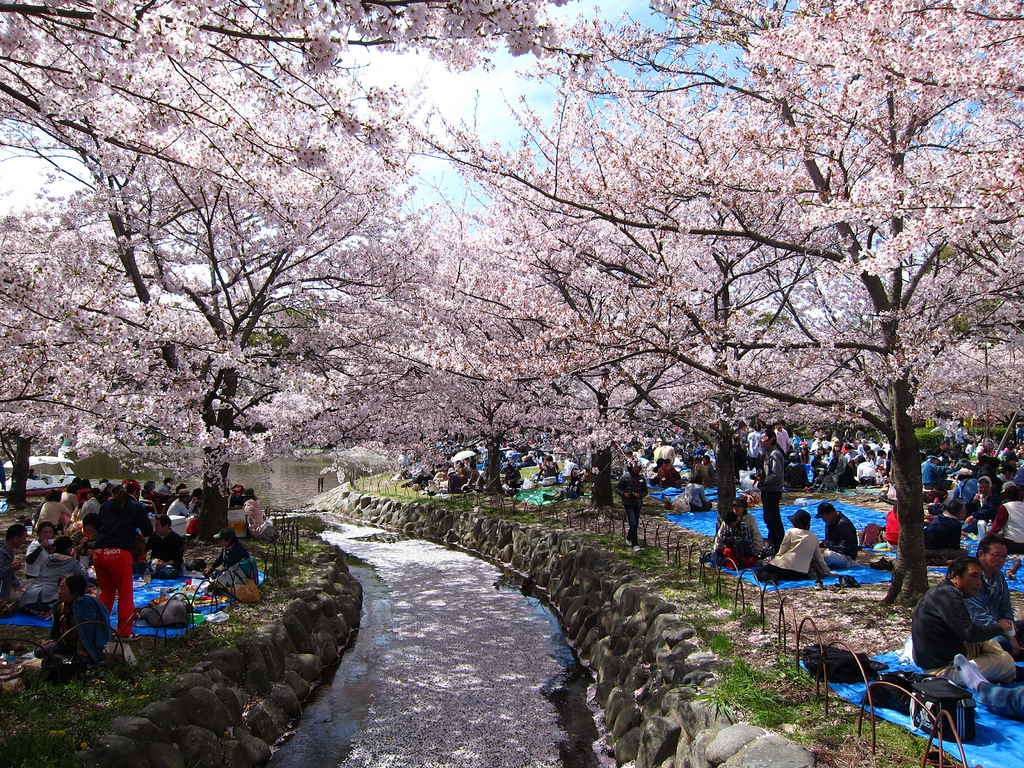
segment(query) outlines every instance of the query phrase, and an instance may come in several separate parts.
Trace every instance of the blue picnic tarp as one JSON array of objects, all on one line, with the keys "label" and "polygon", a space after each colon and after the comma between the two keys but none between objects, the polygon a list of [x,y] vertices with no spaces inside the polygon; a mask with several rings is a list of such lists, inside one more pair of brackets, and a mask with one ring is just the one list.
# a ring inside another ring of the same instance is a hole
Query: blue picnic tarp
[{"label": "blue picnic tarp", "polygon": [[[964,743],[964,751],[969,764],[982,766],[982,768],[1009,768],[1014,765],[1024,765],[1024,722],[993,714],[979,703],[975,710],[976,720],[976,736],[970,744]],[[862,682],[855,684],[830,684],[831,688],[841,697],[859,706],[865,695],[866,685]],[[927,739],[928,735],[915,730],[909,717],[893,710],[875,708],[876,716],[901,726]],[[872,657],[888,665],[890,671],[904,670],[922,672],[920,668],[904,660],[895,652]],[[959,759],[959,751],[955,742],[942,742],[942,747],[950,754]],[[1016,683],[1012,687],[1018,687],[1024,683]]]},{"label": "blue picnic tarp", "polygon": [[[877,570],[864,565],[857,565],[838,571],[833,571],[834,575],[825,577],[821,580],[824,586],[829,586],[837,584],[840,575],[851,576],[856,579],[859,584],[886,583],[891,581],[892,575],[889,571]],[[816,579],[809,579],[794,581],[777,581],[778,589],[804,588],[816,586]],[[724,567],[722,570],[734,576],[740,577],[745,581],[756,586],[764,586],[763,582],[758,582],[750,570],[744,571],[741,576],[738,572]]]},{"label": "blue picnic tarp", "polygon": [[[677,525],[707,536],[714,536],[717,530],[718,513],[713,511],[704,513],[666,514],[666,518]],[[884,527],[886,512],[856,506],[840,501],[832,501],[833,506],[848,517],[857,529],[862,530],[868,523],[875,523]],[[788,517],[801,509],[806,509],[812,516],[811,529],[820,539],[824,538],[824,521],[815,517],[817,506],[823,501],[813,500],[806,500],[807,503],[786,505],[780,508],[784,526],[788,527]],[[759,523],[759,527],[763,536],[767,537],[767,530],[763,520],[762,508],[758,507],[749,509]]]},{"label": "blue picnic tarp", "polygon": [[[155,580],[146,585],[141,578],[136,577],[133,582],[133,598],[136,609],[143,607],[160,596],[162,590],[168,595],[185,590],[189,586],[189,582],[198,583],[202,581],[202,576],[193,579]],[[46,627],[51,626],[51,620],[38,618],[27,614],[17,613],[9,617],[0,619],[0,624],[23,626]],[[176,637],[186,632],[188,628],[177,628],[151,627],[137,620],[133,630],[136,634]],[[221,597],[212,605],[195,605],[193,612],[193,622],[196,626],[204,621],[206,616],[226,606],[231,598]],[[117,600],[111,613],[111,625],[116,629],[117,623]],[[264,574],[258,575],[262,583]]]},{"label": "blue picnic tarp", "polygon": [[[709,537],[714,537],[717,531],[718,519],[717,511],[703,513],[665,514],[667,519],[677,525]],[[851,505],[835,500],[832,505],[847,516],[859,530],[869,523],[885,524],[885,514],[879,511]],[[801,509],[805,509],[812,514],[812,524],[811,529],[820,539],[824,539],[824,521],[815,517],[817,505],[822,502],[816,500],[803,499],[800,504],[792,504],[780,508],[784,525],[788,526],[788,517]],[[891,573],[859,565],[852,568],[842,570],[842,575],[851,575],[860,583],[883,583],[891,581]],[[814,586],[816,580],[809,580],[779,582],[779,589],[785,589]],[[762,511],[760,507],[749,509],[758,521],[761,534],[767,539],[767,529],[764,524]],[[744,580],[752,584],[758,584],[752,573],[746,572],[743,576]],[[825,585],[838,583],[838,576],[833,576],[822,580]],[[731,574],[738,576],[737,572],[726,569]]]}]

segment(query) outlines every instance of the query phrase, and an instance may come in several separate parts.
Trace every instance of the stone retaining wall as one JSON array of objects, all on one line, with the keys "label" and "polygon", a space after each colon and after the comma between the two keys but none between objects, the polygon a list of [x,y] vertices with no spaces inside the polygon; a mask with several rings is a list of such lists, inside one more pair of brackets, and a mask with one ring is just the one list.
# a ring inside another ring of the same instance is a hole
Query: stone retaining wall
[{"label": "stone retaining wall", "polygon": [[313,507],[417,537],[457,545],[505,564],[547,590],[580,657],[588,663],[597,680],[596,698],[605,711],[607,739],[619,764],[635,761],[637,768],[696,768],[774,766],[813,768],[815,756],[801,746],[748,724],[735,723],[728,714],[699,699],[702,687],[714,684],[715,671],[731,662],[700,650],[694,642],[694,630],[677,613],[677,607],[648,589],[634,569],[570,532],[527,526],[474,512],[462,513],[424,503],[407,503],[369,496],[344,486],[315,498]]},{"label": "stone retaining wall", "polygon": [[184,672],[170,689],[174,698],[149,704],[135,717],[119,717],[113,723],[112,732],[97,739],[92,748],[76,752],[75,765],[94,768],[214,768],[220,766],[247,768],[265,763],[271,756],[270,746],[281,737],[290,721],[301,715],[301,703],[314,688],[323,668],[336,664],[352,630],[359,626],[363,587],[349,572],[342,553],[336,549],[317,555],[316,562],[322,566],[322,577],[292,592],[281,620],[260,625],[252,634],[233,645],[209,652],[201,663]]}]

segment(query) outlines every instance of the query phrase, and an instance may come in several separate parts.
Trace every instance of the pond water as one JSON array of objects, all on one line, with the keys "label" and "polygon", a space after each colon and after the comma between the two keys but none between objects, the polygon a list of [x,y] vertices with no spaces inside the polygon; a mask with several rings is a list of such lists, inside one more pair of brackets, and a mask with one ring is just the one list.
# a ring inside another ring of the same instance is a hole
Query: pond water
[{"label": "pond water", "polygon": [[[318,493],[318,484],[322,479],[324,492],[339,485],[337,473],[331,469],[335,462],[335,453],[315,453],[301,459],[276,459],[264,465],[236,465],[230,468],[229,482],[253,488],[264,506],[285,509],[302,506]],[[142,480],[153,479],[159,484],[166,477],[172,477],[175,485],[183,481],[191,487],[201,486],[201,478],[193,476],[182,477],[172,468],[139,472],[126,469],[121,463],[103,455],[94,455],[75,463],[75,470],[79,476],[97,480],[103,478],[115,480],[131,477]],[[383,466],[381,458],[366,454],[342,454],[340,463],[347,479],[373,473]]]},{"label": "pond water", "polygon": [[477,558],[431,543],[406,539],[374,528],[343,525],[322,535],[361,562],[353,568],[365,589],[363,622],[355,642],[346,652],[331,684],[320,689],[305,711],[294,736],[278,750],[271,764],[282,766],[334,765],[346,768],[383,768],[387,766],[421,766],[463,768],[596,768],[615,764],[593,748],[599,734],[586,694],[592,679],[568,646],[558,620],[542,601],[521,591],[518,579]]}]

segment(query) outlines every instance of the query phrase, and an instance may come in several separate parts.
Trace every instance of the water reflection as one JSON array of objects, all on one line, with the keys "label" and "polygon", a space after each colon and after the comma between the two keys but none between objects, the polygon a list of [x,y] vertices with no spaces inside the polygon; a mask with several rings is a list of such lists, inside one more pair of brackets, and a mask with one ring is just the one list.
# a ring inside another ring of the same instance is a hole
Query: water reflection
[{"label": "water reflection", "polygon": [[[311,455],[300,459],[277,459],[265,464],[232,466],[228,481],[254,488],[263,505],[278,508],[290,508],[302,506],[318,492],[318,482],[323,479],[323,490],[329,490],[339,485],[337,474],[330,470],[336,459],[333,453]],[[120,462],[103,455],[94,455],[75,463],[77,475],[94,479],[121,479],[128,477],[156,480],[158,484],[166,477],[172,477],[174,484],[183,482],[193,488],[201,484],[200,478],[193,476],[181,477],[174,468],[138,471],[127,470]],[[382,466],[381,458],[362,455],[358,461],[346,460],[342,462],[348,477],[370,474]]]}]

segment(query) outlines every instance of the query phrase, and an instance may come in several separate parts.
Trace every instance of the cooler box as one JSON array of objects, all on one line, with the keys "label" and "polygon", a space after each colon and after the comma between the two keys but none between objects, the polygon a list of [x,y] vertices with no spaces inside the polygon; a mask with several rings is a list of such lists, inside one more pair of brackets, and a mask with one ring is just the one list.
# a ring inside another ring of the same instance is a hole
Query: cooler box
[{"label": "cooler box", "polygon": [[239,538],[246,537],[246,519],[244,509],[239,508],[237,509],[228,509],[227,516],[228,526],[234,529]]}]

